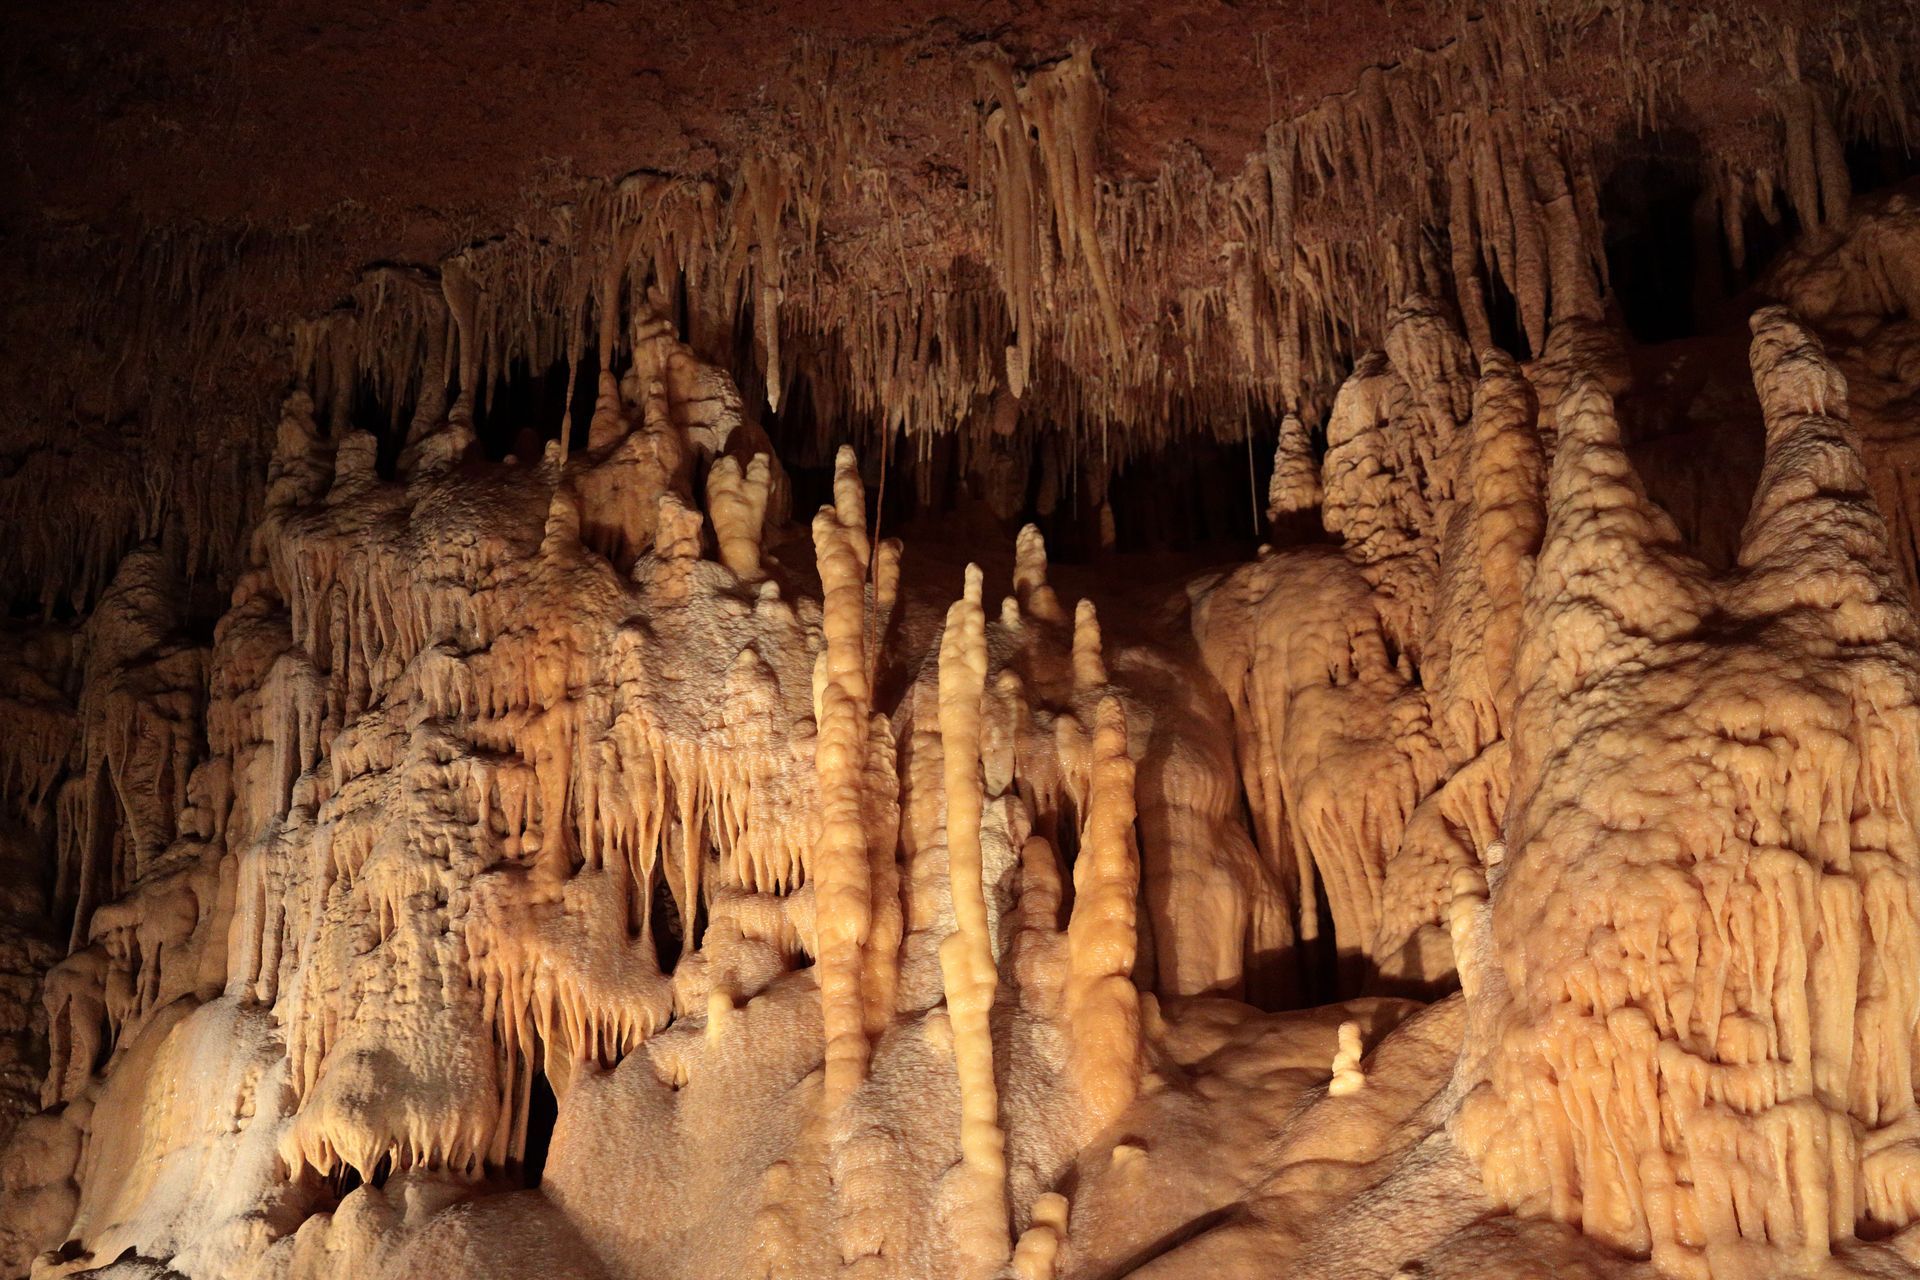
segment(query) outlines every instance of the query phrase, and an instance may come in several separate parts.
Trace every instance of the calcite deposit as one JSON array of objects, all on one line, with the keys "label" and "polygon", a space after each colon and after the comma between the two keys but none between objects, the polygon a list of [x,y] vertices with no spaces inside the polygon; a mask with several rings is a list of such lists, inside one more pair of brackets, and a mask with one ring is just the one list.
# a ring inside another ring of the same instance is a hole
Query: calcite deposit
[{"label": "calcite deposit", "polygon": [[[1267,112],[1230,165],[1175,147],[1147,174],[1130,148],[1165,123],[1126,89],[1151,16],[1116,9],[1121,51],[1025,15],[968,36],[808,35],[705,164],[571,175],[526,214],[427,253],[363,253],[330,307],[301,303],[332,227],[152,228],[117,248],[48,231],[29,287],[10,294],[0,497],[0,1280],[456,1278],[1121,1280],[1920,1277],[1920,188],[1912,184],[1914,13],[1867,0],[1830,9],[1510,4],[1401,15],[1423,38],[1304,102],[1286,80],[1333,73],[1254,35]],[[1681,244],[1636,199],[1685,203]]]}]

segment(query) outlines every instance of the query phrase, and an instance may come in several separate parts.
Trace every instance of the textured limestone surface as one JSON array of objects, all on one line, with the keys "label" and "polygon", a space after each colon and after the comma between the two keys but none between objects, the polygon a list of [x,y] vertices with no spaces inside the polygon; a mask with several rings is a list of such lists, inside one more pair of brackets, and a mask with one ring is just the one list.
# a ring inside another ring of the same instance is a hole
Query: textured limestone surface
[{"label": "textured limestone surface", "polygon": [[[215,477],[94,467],[99,507],[59,509],[44,448],[1,453],[0,668],[0,1280],[321,1280],[328,1277],[887,1280],[1920,1277],[1920,192],[1853,195],[1865,140],[1905,140],[1904,47],[1797,44],[1762,90],[1765,144],[1723,154],[1694,194],[1695,247],[1742,277],[1677,341],[1636,338],[1596,182],[1592,118],[1522,110],[1527,73],[1584,21],[1552,7],[1459,16],[1461,33],[1268,130],[1238,178],[1115,180],[1103,147],[1108,84],[1090,47],[1034,64],[977,48],[969,197],[939,276],[887,221],[885,291],[839,232],[871,134],[826,91],[814,153],[748,157],[735,186],[652,172],[592,188],[556,233],[520,232],[364,275],[345,304],[283,329],[277,405],[230,436],[245,464]],[[232,320],[128,350],[126,367],[245,345],[245,309],[181,281],[172,295]],[[152,439],[205,470],[215,459],[161,414]],[[1661,74],[1708,65],[1695,15]],[[1238,467],[1223,493],[1194,459],[1225,440]],[[1334,223],[1363,209],[1388,234],[1356,239]],[[1734,22],[1705,32],[1751,54],[1759,37]]]}]

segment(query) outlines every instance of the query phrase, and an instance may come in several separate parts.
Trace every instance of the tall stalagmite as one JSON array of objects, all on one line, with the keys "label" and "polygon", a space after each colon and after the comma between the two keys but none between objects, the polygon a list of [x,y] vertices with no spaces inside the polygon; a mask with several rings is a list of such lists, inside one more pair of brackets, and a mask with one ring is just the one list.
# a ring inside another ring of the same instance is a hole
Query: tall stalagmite
[{"label": "tall stalagmite", "polygon": [[[406,119],[365,149],[319,145],[332,85],[364,87],[333,29],[262,11],[195,22],[187,0],[85,85],[62,80],[94,36],[37,12],[18,104],[82,103],[25,165],[0,231],[46,250],[0,291],[10,351],[0,395],[0,1280],[308,1280],[344,1276],[1058,1280],[1308,1277],[1920,1277],[1920,206],[1910,184],[1920,14],[1904,3],[1306,7],[1279,27],[1243,6],[979,15],[755,13],[660,6],[514,15],[512,50],[443,95],[446,59],[421,61],[353,119]],[[447,37],[432,5],[396,12],[396,46],[474,51],[499,34],[489,0]],[[500,113],[417,174],[393,162],[477,100]],[[589,138],[570,109],[581,47],[608,102]],[[137,237],[80,211],[122,181]],[[214,217],[220,172],[249,179],[243,215]],[[202,113],[235,76],[249,112]],[[276,152],[299,116],[308,171]]]}]

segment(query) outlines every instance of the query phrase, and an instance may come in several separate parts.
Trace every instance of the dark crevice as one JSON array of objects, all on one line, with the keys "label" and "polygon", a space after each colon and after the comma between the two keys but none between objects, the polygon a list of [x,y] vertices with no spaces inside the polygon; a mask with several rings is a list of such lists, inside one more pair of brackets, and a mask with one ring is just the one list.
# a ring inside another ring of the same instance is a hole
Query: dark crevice
[{"label": "dark crevice", "polygon": [[664,876],[655,879],[650,907],[650,929],[661,973],[671,974],[676,967],[685,945],[685,933],[681,913]]},{"label": "dark crevice", "polygon": [[530,1082],[527,1108],[525,1145],[521,1161],[521,1172],[524,1185],[531,1189],[541,1184],[558,1116],[557,1097],[544,1072],[535,1071]]},{"label": "dark crevice", "polygon": [[1720,276],[1717,218],[1698,226],[1697,218],[1711,214],[1714,206],[1702,200],[1703,159],[1697,134],[1675,127],[1649,136],[1617,138],[1615,163],[1600,186],[1599,203],[1611,286],[1622,318],[1634,338],[1641,343],[1659,343],[1695,334],[1703,301],[1716,301],[1727,292],[1724,282],[1712,282],[1704,299],[1696,292],[1702,280]]}]

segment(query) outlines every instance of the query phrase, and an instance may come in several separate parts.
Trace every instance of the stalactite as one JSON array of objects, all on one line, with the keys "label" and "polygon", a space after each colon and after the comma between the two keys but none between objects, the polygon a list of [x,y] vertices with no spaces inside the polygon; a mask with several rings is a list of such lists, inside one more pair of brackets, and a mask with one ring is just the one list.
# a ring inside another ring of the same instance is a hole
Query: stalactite
[{"label": "stalactite", "polygon": [[[1909,459],[1917,274],[1910,195],[1852,204],[1848,147],[1907,142],[1907,51],[1775,15],[1502,6],[1437,14],[1446,32],[1308,103],[1277,82],[1243,170],[1216,174],[1212,137],[1145,157],[1142,117],[1104,109],[1136,50],[1023,63],[983,46],[954,103],[915,43],[806,47],[701,173],[550,182],[515,226],[432,265],[375,265],[303,320],[261,297],[320,267],[288,240],[255,254],[217,232],[154,235],[53,330],[80,351],[55,386],[117,361],[83,428],[2,453],[0,571],[15,613],[0,635],[0,979],[0,1123],[29,1062],[14,1023],[45,1018],[44,1114],[0,1161],[0,1263],[60,1271],[163,1266],[187,1275],[395,1274],[408,1269],[810,1275],[1671,1274],[1905,1270],[1916,1216],[1913,757],[1920,482]],[[1745,528],[1716,529],[1743,480],[1702,457],[1652,499],[1629,458],[1681,457],[1745,400],[1721,384],[1713,341],[1633,349],[1613,317],[1598,191],[1616,154],[1698,107],[1690,78],[1752,65],[1751,118],[1702,120],[1697,252],[1745,257],[1747,220],[1791,209],[1807,238],[1757,283],[1793,306],[1755,317],[1750,372],[1767,439]],[[1267,544],[1246,564],[1118,554],[1217,490],[1213,443],[1246,452],[1277,422]],[[968,135],[957,157],[861,97],[906,67]],[[272,368],[273,395],[229,379],[258,451],[221,455],[187,425],[233,368]],[[929,594],[963,551],[1011,576],[992,618],[974,565],[957,603]],[[833,446],[832,496],[806,533],[787,519]],[[976,542],[949,548],[932,518],[957,479]],[[1583,46],[1618,39],[1622,63],[1580,85]],[[903,511],[936,567],[919,571],[888,538]],[[572,448],[575,381],[597,374],[585,448]],[[36,914],[67,935],[69,955],[15,938]],[[1681,531],[1722,539],[1726,572],[1685,551]]]},{"label": "stalactite", "polygon": [[1453,288],[1471,348],[1477,353],[1493,346],[1484,289],[1480,278],[1478,262],[1479,237],[1474,221],[1469,161],[1462,147],[1455,153],[1447,173],[1448,205],[1448,237]]},{"label": "stalactite", "polygon": [[1104,247],[1099,235],[1096,202],[1097,146],[1102,93],[1089,51],[1084,45],[1065,61],[1032,77],[1022,95],[1022,105],[1034,126],[1063,262],[1083,262],[1098,302],[1108,354],[1119,358],[1127,349]]},{"label": "stalactite", "polygon": [[[1006,391],[1028,416],[1059,423],[1077,451],[1123,461],[1167,444],[1170,415],[1226,439],[1230,412],[1245,404],[1315,416],[1349,360],[1382,337],[1390,305],[1408,288],[1426,288],[1423,233],[1446,234],[1450,284],[1473,351],[1486,347],[1493,319],[1480,323],[1496,282],[1514,294],[1530,347],[1540,350],[1551,314],[1589,313],[1605,271],[1591,149],[1569,119],[1514,108],[1538,95],[1509,48],[1548,49],[1580,39],[1562,23],[1510,45],[1477,37],[1502,16],[1468,21],[1469,38],[1370,72],[1359,86],[1274,123],[1242,172],[1215,176],[1196,163],[1170,162],[1150,181],[1100,176],[1102,83],[1089,50],[1021,77],[993,55],[978,62],[984,110],[973,149],[988,199],[959,202],[938,224],[994,272],[985,289],[901,256],[906,245],[890,234],[828,252],[822,230],[844,217],[887,225],[898,209],[884,182],[847,180],[877,141],[832,86],[793,89],[796,121],[820,125],[796,160],[758,147],[722,180],[647,174],[585,186],[514,233],[471,245],[430,272],[384,266],[368,273],[346,307],[303,329],[301,366],[327,417],[343,411],[335,387],[368,384],[394,412],[414,398],[413,437],[434,415],[436,350],[447,341],[465,409],[452,417],[470,423],[504,372],[574,360],[593,325],[603,382],[621,352],[621,297],[640,303],[685,281],[690,300],[723,313],[697,316],[702,332],[723,333],[750,307],[757,369],[771,396],[804,391],[820,424],[856,415],[859,434],[944,432],[969,418],[977,397]],[[1845,210],[1844,140],[1859,131],[1902,138],[1906,113],[1887,59],[1840,44],[1808,54],[1766,95],[1787,121],[1773,138],[1740,136],[1725,149],[1770,198],[1769,172],[1783,173],[1806,225],[1831,225]],[[1710,43],[1672,54],[1621,86],[1622,108],[1644,124]],[[1181,268],[1219,227],[1238,217],[1248,237],[1216,276],[1192,282]],[[153,276],[179,297],[221,260],[217,248],[184,242]],[[1760,50],[1772,33],[1721,15],[1720,45]],[[902,284],[879,297],[851,282],[879,263]],[[1382,157],[1394,147],[1441,181],[1420,182]],[[1721,200],[1730,250],[1739,257],[1738,200]],[[432,304],[435,283],[453,312],[451,338]],[[212,555],[221,540],[195,526],[190,540]],[[124,538],[90,572],[100,586]],[[1164,300],[1150,291],[1168,274],[1182,281]],[[291,250],[269,261],[278,274],[302,260]],[[1342,228],[1357,218],[1378,230],[1358,239]],[[845,330],[857,336],[841,347],[815,338]],[[831,350],[830,367],[805,367]]]}]

